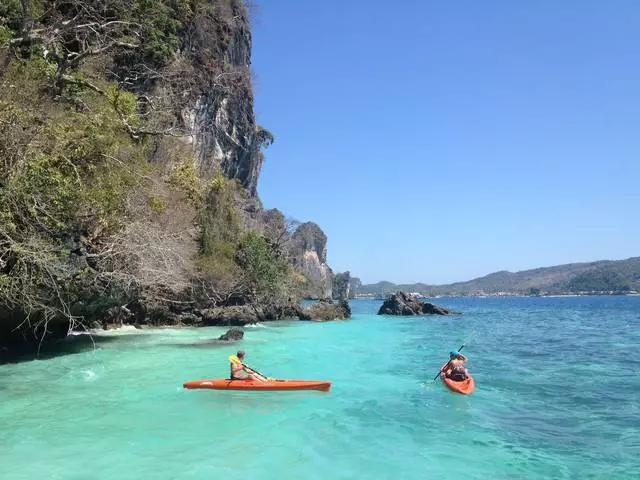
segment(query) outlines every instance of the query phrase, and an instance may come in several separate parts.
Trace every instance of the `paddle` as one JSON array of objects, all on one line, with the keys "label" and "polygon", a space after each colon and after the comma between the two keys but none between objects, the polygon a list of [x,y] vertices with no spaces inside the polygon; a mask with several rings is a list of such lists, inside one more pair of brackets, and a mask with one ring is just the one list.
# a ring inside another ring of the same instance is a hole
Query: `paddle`
[{"label": "paddle", "polygon": [[[451,360],[449,360],[446,365],[442,368],[441,369],[438,374],[434,377],[433,381],[436,381],[442,372],[446,370],[449,365]],[[459,352],[464,348],[465,344],[462,344],[457,351]]]},{"label": "paddle", "polygon": [[247,366],[247,365],[243,363],[241,364],[245,367],[244,368],[255,374],[259,376],[261,381],[268,381],[269,379],[269,378],[257,371]]}]

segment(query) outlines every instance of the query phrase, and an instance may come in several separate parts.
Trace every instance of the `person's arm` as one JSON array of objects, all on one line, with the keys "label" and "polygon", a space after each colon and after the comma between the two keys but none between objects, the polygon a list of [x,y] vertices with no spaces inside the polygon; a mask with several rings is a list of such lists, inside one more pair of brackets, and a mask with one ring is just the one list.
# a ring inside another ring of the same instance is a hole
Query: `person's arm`
[{"label": "person's arm", "polygon": [[466,363],[468,360],[468,359],[465,355],[461,354],[458,355],[460,356],[462,361],[464,362],[462,363]]},{"label": "person's arm", "polygon": [[255,379],[261,381],[267,381],[268,379],[269,378],[265,377],[249,367],[243,363],[242,365],[244,369],[244,371],[251,377],[249,378]]}]

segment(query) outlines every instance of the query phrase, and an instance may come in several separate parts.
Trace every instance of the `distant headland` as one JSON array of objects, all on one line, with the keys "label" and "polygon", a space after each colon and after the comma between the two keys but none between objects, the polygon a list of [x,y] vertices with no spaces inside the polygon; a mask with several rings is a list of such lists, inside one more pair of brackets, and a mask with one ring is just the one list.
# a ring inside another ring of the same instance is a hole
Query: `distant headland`
[{"label": "distant headland", "polygon": [[507,296],[522,295],[539,296],[562,295],[632,295],[640,293],[640,257],[634,257],[624,260],[612,261],[606,260],[584,263],[576,263],[521,271],[517,272],[501,271],[468,281],[442,285],[431,285],[423,283],[405,284],[395,284],[386,280],[373,284],[362,284],[356,276],[351,278],[351,297],[356,298],[384,298],[393,292],[400,291],[410,292],[428,297],[445,296]]}]

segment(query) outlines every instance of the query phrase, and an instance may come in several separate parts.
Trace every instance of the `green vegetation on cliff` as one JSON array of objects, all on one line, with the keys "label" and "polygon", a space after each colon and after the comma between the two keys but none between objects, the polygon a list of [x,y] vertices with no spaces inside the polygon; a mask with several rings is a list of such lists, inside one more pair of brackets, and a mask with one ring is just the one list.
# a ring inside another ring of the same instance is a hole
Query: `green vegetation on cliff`
[{"label": "green vegetation on cliff", "polygon": [[[31,339],[98,321],[134,316],[136,320],[180,321],[176,315],[188,308],[246,304],[282,305],[298,298],[304,279],[292,267],[278,229],[262,223],[260,202],[254,198],[255,176],[250,163],[261,162],[259,148],[274,142],[271,132],[252,123],[253,115],[246,43],[250,38],[244,4],[239,0],[10,0],[0,3],[0,193],[0,345],[10,336]],[[227,160],[202,167],[207,155],[198,140],[208,133],[218,147],[238,150]],[[189,122],[201,99],[224,112],[225,125],[218,125],[215,117],[196,127]],[[237,130],[245,133],[244,145],[228,134]],[[231,171],[243,174],[242,178],[229,178]]]},{"label": "green vegetation on cliff", "polygon": [[[78,253],[82,248],[96,255],[101,240],[121,229],[126,218],[127,202],[132,200],[129,193],[145,184],[145,145],[135,145],[125,129],[114,102],[126,113],[131,124],[136,122],[136,115],[120,97],[100,95],[93,91],[74,92],[75,99],[82,99],[83,111],[78,111],[70,102],[53,100],[50,85],[52,70],[50,63],[38,57],[17,59],[5,57],[6,68],[0,77],[0,89],[5,92],[0,103],[0,269],[0,304],[6,309],[19,312],[39,322],[61,315],[73,318],[71,306],[83,296],[99,294],[109,287],[90,275],[92,255],[79,262]],[[112,91],[117,91],[117,86],[104,83]]]}]

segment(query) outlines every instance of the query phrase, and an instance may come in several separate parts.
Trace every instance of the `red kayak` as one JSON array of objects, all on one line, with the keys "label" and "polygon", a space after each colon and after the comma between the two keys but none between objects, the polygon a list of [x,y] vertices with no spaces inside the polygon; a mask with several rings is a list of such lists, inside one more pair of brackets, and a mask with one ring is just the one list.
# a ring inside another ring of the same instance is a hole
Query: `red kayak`
[{"label": "red kayak", "polygon": [[277,391],[300,390],[308,390],[329,391],[331,385],[330,381],[287,380],[269,380],[264,382],[251,380],[208,379],[210,380],[202,380],[190,381],[183,384],[183,388],[192,389],[234,390],[261,391]]},{"label": "red kayak", "polygon": [[[475,388],[475,382],[472,376],[467,372],[467,378],[462,381],[455,381],[449,378],[447,378],[444,371],[441,371],[440,375],[440,377],[444,385],[452,391],[458,393],[465,395],[468,395],[474,392]],[[448,362],[441,367],[442,370],[448,366]]]}]

